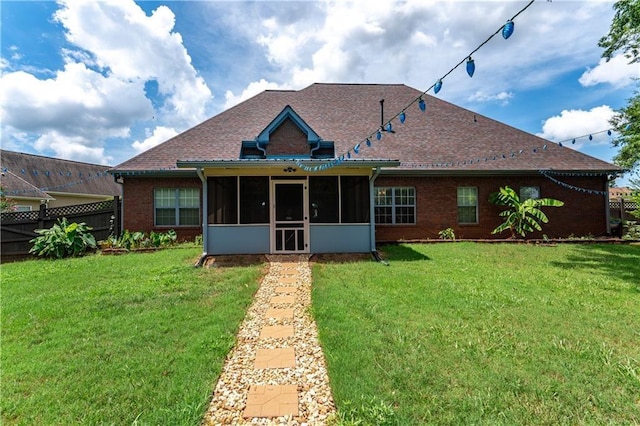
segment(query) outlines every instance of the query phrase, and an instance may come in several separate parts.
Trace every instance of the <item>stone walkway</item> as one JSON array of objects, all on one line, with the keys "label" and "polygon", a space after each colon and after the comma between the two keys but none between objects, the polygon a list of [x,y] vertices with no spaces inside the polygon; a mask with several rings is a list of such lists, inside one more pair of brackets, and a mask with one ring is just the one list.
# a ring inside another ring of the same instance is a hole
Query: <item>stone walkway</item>
[{"label": "stone walkway", "polygon": [[318,341],[316,325],[309,313],[311,301],[311,274],[307,255],[281,256],[267,256],[270,264],[268,273],[263,279],[238,333],[236,345],[228,355],[203,424],[211,425],[322,425],[336,411],[329,384],[324,356]]}]

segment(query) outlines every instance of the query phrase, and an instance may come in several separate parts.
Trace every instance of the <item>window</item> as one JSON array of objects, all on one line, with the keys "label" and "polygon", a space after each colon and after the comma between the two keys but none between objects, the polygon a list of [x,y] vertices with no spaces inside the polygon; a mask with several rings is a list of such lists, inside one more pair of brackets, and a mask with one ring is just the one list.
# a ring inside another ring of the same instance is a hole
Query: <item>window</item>
[{"label": "window", "polygon": [[195,226],[199,225],[200,209],[200,197],[198,188],[191,188],[169,189],[156,189],[154,193],[155,221],[156,226]]},{"label": "window", "polygon": [[375,189],[375,219],[377,224],[415,224],[415,206],[416,202],[415,193],[415,188],[411,187],[399,187],[395,188],[389,187],[381,187]]},{"label": "window", "polygon": [[520,187],[520,192],[519,196],[521,201],[525,201],[527,199],[539,199],[540,197],[540,191],[539,187],[531,186],[524,186]]},{"label": "window", "polygon": [[338,176],[311,176],[309,179],[309,205],[310,219],[311,223],[339,223],[339,205]]},{"label": "window", "polygon": [[269,210],[269,178],[265,176],[263,177],[240,177],[240,224],[264,224],[269,223],[270,219]]},{"label": "window", "polygon": [[478,191],[476,187],[457,187],[457,194],[458,216],[458,224],[474,224],[478,223]]},{"label": "window", "polygon": [[341,223],[365,223],[369,222],[369,185],[367,176],[343,176],[340,178],[341,200],[342,204],[341,217]]},{"label": "window", "polygon": [[26,205],[16,205],[13,207],[13,211],[18,212],[25,212],[32,211],[32,206]]},{"label": "window", "polygon": [[209,177],[208,182],[208,224],[238,224],[238,219],[237,215],[238,209],[238,202],[237,200],[238,186],[236,177]]}]

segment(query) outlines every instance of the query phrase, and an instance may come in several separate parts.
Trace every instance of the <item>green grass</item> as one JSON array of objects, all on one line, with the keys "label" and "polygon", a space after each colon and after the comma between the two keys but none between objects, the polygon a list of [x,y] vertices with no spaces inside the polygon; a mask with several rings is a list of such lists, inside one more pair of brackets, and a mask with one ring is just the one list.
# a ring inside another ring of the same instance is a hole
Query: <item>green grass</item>
[{"label": "green grass", "polygon": [[522,245],[457,243],[447,244],[386,246],[385,251],[391,266],[371,262],[321,263],[314,265],[313,309],[326,357],[335,400],[344,420],[357,419],[370,424],[382,423],[406,425],[429,424],[638,424],[640,420],[640,246],[618,245],[560,245],[553,247]]},{"label": "green grass", "polygon": [[226,355],[235,341],[235,334],[256,289],[261,265],[206,270],[192,267],[200,252],[197,248],[178,248],[151,253],[116,256],[95,256],[57,261],[36,260],[2,265],[2,335],[1,424],[147,424],[196,425],[200,423]]}]

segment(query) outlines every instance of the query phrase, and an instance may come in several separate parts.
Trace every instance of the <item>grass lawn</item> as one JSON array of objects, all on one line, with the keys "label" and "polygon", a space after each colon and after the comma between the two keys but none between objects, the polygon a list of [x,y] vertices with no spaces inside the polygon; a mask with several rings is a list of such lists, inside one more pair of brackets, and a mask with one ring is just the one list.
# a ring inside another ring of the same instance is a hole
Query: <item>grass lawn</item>
[{"label": "grass lawn", "polygon": [[196,248],[177,248],[152,253],[109,256],[94,255],[82,258],[57,261],[36,260],[2,265],[1,324],[2,337],[1,424],[139,424],[196,425],[200,423],[226,355],[234,343],[236,331],[257,288],[262,265],[213,269],[193,268],[193,264],[202,250]]},{"label": "grass lawn", "polygon": [[588,424],[638,424],[640,420],[640,246],[618,245],[561,245],[549,247],[525,245],[456,243],[448,244],[385,246],[384,250],[390,266],[367,261],[347,263],[319,263],[314,266],[313,310],[326,357],[335,400],[344,419],[358,419],[370,424]]}]

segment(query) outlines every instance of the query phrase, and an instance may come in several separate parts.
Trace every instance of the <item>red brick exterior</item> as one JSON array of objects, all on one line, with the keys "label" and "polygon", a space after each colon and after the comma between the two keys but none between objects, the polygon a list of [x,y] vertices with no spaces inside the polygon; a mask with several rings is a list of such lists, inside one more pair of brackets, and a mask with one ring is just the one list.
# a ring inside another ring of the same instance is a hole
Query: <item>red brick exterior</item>
[{"label": "red brick exterior", "polygon": [[[422,178],[380,176],[375,181],[375,187],[416,187],[416,225],[376,225],[376,238],[378,242],[420,239],[437,239],[439,231],[450,227],[454,229],[457,238],[468,239],[509,238],[509,232],[494,235],[490,232],[503,222],[498,215],[502,208],[488,202],[489,195],[503,186],[509,186],[518,192],[521,186],[536,186],[540,188],[541,197],[558,199],[565,203],[563,207],[547,207],[542,209],[549,218],[549,224],[543,224],[542,231],[529,234],[530,238],[542,238],[543,234],[551,238],[574,236],[599,236],[607,233],[606,196],[586,193],[563,187],[542,176],[520,177],[516,176],[484,177],[436,177]],[[470,224],[458,225],[457,220],[457,186],[474,186],[478,188],[478,224]],[[558,176],[558,180],[573,186],[593,190],[604,191],[608,188],[605,177],[570,177]]]},{"label": "red brick exterior", "polygon": [[[154,189],[163,188],[202,188],[202,183],[199,178],[157,178],[133,177],[125,176],[123,188],[123,228],[130,231],[159,232],[165,232],[170,229],[174,229],[176,232],[180,241],[189,240],[194,240],[195,236],[203,234],[201,226],[180,226],[158,227],[154,226]],[[202,201],[202,190],[200,198]]]},{"label": "red brick exterior", "polygon": [[[490,232],[503,221],[497,214],[503,209],[488,202],[489,195],[507,184],[518,192],[521,186],[538,186],[542,197],[559,199],[566,204],[562,207],[548,207],[543,209],[549,218],[549,223],[543,225],[543,231],[530,234],[530,238],[542,238],[543,234],[551,238],[574,236],[601,236],[607,233],[607,206],[605,196],[579,192],[559,185],[542,176],[520,177],[516,176],[484,177],[397,177],[379,176],[375,182],[375,187],[414,187],[416,191],[416,225],[376,225],[376,241],[381,242],[421,239],[439,239],[438,231],[452,227],[458,239],[468,239],[509,238],[508,232],[493,236]],[[154,227],[154,188],[201,188],[203,183],[197,178],[151,178],[126,176],[123,188],[123,216],[124,228],[132,231],[159,232],[174,229],[181,240],[191,240],[202,233],[201,227]],[[458,186],[474,186],[478,188],[479,208],[479,223],[459,225],[457,221],[457,190]],[[608,188],[605,177],[568,177],[558,176],[559,180],[570,185],[591,190],[604,191]]]},{"label": "red brick exterior", "polygon": [[267,156],[284,155],[309,155],[310,147],[307,141],[307,137],[291,119],[287,119],[270,135],[269,142],[266,148]]}]

